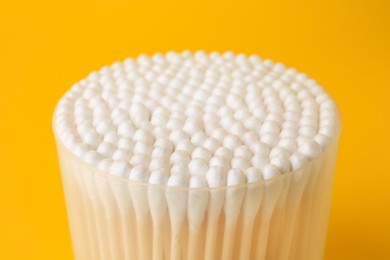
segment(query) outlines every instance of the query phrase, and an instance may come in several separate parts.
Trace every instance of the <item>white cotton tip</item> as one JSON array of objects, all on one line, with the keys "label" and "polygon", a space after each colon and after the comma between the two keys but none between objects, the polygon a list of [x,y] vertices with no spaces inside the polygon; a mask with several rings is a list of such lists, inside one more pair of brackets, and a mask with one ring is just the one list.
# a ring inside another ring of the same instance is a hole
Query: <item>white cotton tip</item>
[{"label": "white cotton tip", "polygon": [[250,159],[249,159],[242,157],[234,157],[231,162],[231,167],[233,168],[240,169],[240,170],[244,171],[251,166]]},{"label": "white cotton tip", "polygon": [[71,134],[65,133],[64,136],[64,140],[63,142],[65,146],[66,147],[70,150],[74,150],[76,145],[80,142],[79,138],[76,137]]},{"label": "white cotton tip", "polygon": [[211,159],[212,155],[206,148],[200,147],[196,147],[198,148],[195,148],[191,155],[191,158],[194,159],[201,159],[207,162]]},{"label": "white cotton tip", "polygon": [[222,57],[226,60],[228,60],[233,61],[235,58],[235,56],[233,52],[231,51],[225,51],[227,52],[223,53]]},{"label": "white cotton tip", "polygon": [[335,115],[321,114],[320,116],[320,120],[321,120],[319,124],[320,128],[328,127],[329,128],[334,128],[336,126]]},{"label": "white cotton tip", "polygon": [[177,163],[172,165],[170,172],[171,175],[181,175],[188,176],[189,174],[189,169],[188,164],[184,163]]},{"label": "white cotton tip", "polygon": [[279,137],[282,138],[290,138],[295,139],[298,135],[298,130],[289,128],[285,129],[284,129],[280,132]]},{"label": "white cotton tip", "polygon": [[[249,130],[254,131],[256,132],[260,130],[261,124],[262,121],[259,118],[265,117],[262,115],[255,116],[257,115],[247,118],[244,122],[244,126]],[[255,110],[251,112],[259,114],[262,113],[266,113],[264,112],[255,112],[260,110]]]},{"label": "white cotton tip", "polygon": [[153,148],[152,144],[147,142],[137,142],[134,147],[133,153],[138,154],[143,154],[150,155],[151,151],[152,153]]},{"label": "white cotton tip", "polygon": [[170,158],[170,154],[171,155],[168,149],[161,147],[155,147],[151,153],[151,158],[156,160],[160,160],[165,162],[169,162]]},{"label": "white cotton tip", "polygon": [[210,137],[208,139],[207,138],[203,144],[203,147],[209,151],[210,153],[214,154],[216,151],[221,145],[219,141],[216,138]]},{"label": "white cotton tip", "polygon": [[330,138],[333,138],[335,134],[335,128],[332,126],[324,126],[320,128],[319,133],[320,134],[324,135]]},{"label": "white cotton tip", "polygon": [[116,132],[110,132],[105,135],[103,140],[106,142],[113,143],[111,144],[117,145],[118,141],[119,141],[120,137]]},{"label": "white cotton tip", "polygon": [[173,164],[177,164],[181,163],[188,164],[190,161],[190,157],[188,153],[184,151],[178,150],[176,150],[171,154],[170,158],[170,162],[173,166]]},{"label": "white cotton tip", "polygon": [[74,148],[74,151],[75,155],[79,157],[79,158],[83,158],[87,152],[91,150],[91,147],[88,145],[84,143],[80,143],[82,144],[76,144]]},{"label": "white cotton tip", "polygon": [[163,170],[168,171],[170,168],[169,162],[166,161],[160,158],[152,158],[149,165],[149,171],[151,172],[157,170]]},{"label": "white cotton tip", "polygon": [[195,148],[193,144],[188,140],[184,140],[180,141],[175,147],[175,150],[178,150],[186,152],[187,154],[191,154]]},{"label": "white cotton tip", "polygon": [[168,180],[167,184],[168,186],[177,187],[188,187],[188,176],[182,175],[171,175]]},{"label": "white cotton tip", "polygon": [[299,112],[291,111],[284,113],[284,115],[285,121],[283,122],[282,127],[284,129],[292,129],[297,131],[299,127],[298,120],[297,118],[299,118],[300,114]]},{"label": "white cotton tip", "polygon": [[250,159],[253,155],[252,151],[246,146],[244,145],[242,145],[238,147],[234,150],[234,156],[237,157],[241,157],[246,159]]},{"label": "white cotton tip", "polygon": [[242,144],[239,138],[235,135],[229,135],[225,137],[223,141],[223,145],[233,151],[239,146]]},{"label": "white cotton tip", "polygon": [[290,154],[290,152],[286,149],[280,146],[277,146],[271,149],[270,153],[269,157],[272,158],[277,157],[288,158]]},{"label": "white cotton tip", "polygon": [[298,133],[299,133],[299,135],[310,138],[312,138],[316,135],[317,131],[315,127],[308,125],[303,125],[305,126],[301,126]]},{"label": "white cotton tip", "polygon": [[172,142],[168,139],[157,139],[153,145],[154,149],[155,148],[159,147],[165,149],[169,154],[173,152],[174,148],[174,146]]},{"label": "white cotton tip", "polygon": [[322,152],[322,148],[321,147],[316,141],[308,139],[306,139],[299,147],[298,151],[307,157],[311,159],[318,157]]},{"label": "white cotton tip", "polygon": [[169,137],[170,132],[167,128],[161,127],[155,127],[152,131],[154,139],[168,139]]},{"label": "white cotton tip", "polygon": [[168,115],[166,114],[161,114],[163,113],[159,114],[155,113],[152,116],[151,121],[152,125],[157,126],[162,126],[166,125],[169,119]]},{"label": "white cotton tip", "polygon": [[144,165],[137,165],[133,167],[132,167],[131,171],[130,169],[129,179],[136,181],[148,182],[149,176],[149,172],[145,167]]},{"label": "white cotton tip", "polygon": [[304,126],[311,126],[315,127],[317,124],[318,116],[315,110],[311,109],[306,109],[308,110],[303,110],[301,116],[302,114],[302,117],[299,122],[299,124],[301,127]]},{"label": "white cotton tip", "polygon": [[169,136],[169,138],[175,145],[179,143],[180,141],[189,139],[189,136],[183,131],[179,129],[180,130],[173,130]]},{"label": "white cotton tip", "polygon": [[[200,105],[196,104],[191,104],[186,108],[185,113],[185,114],[188,118],[199,119],[200,119],[202,115],[202,108]],[[192,96],[194,93],[194,87],[184,87],[183,91],[184,91],[188,92],[186,94],[190,96]],[[192,119],[187,119],[190,120]],[[200,124],[202,124],[201,122]],[[194,134],[193,132],[192,134]]]},{"label": "white cotton tip", "polygon": [[[206,188],[207,187],[207,183],[205,179],[201,176],[193,176],[190,178],[189,187],[191,188],[198,189],[202,188]],[[207,204],[207,196],[202,195],[202,196],[199,197],[199,199],[204,199]],[[199,194],[194,194],[193,192],[194,195],[199,196]],[[194,204],[194,208],[195,207],[198,205]],[[206,192],[206,195],[208,195],[208,192]],[[206,206],[208,205],[203,205]]]},{"label": "white cotton tip", "polygon": [[96,131],[90,130],[83,136],[83,141],[87,144],[94,148],[95,148],[102,142],[102,138]]},{"label": "white cotton tip", "polygon": [[285,156],[275,156],[270,158],[270,164],[271,164],[277,167],[280,171],[280,172],[284,173],[290,171],[291,169],[290,160],[289,162],[288,156],[284,157]]},{"label": "white cotton tip", "polygon": [[128,138],[132,138],[136,130],[136,128],[132,122],[130,121],[124,121],[126,122],[121,123],[118,128],[118,133],[122,136]]},{"label": "white cotton tip", "polygon": [[230,128],[231,133],[238,136],[243,136],[245,134],[246,130],[242,123],[237,122],[233,124]]},{"label": "white cotton tip", "polygon": [[234,168],[232,168],[227,174],[227,185],[230,186],[234,186],[242,184],[246,183],[245,182],[245,175],[244,175],[242,170]]},{"label": "white cotton tip", "polygon": [[118,149],[113,153],[112,158],[114,160],[121,160],[128,161],[132,158],[133,154],[132,152],[126,149]]},{"label": "white cotton tip", "polygon": [[150,159],[149,155],[143,154],[134,154],[130,161],[131,165],[136,166],[145,166],[149,164],[150,163]]},{"label": "white cotton tip", "polygon": [[268,155],[270,151],[270,146],[264,142],[258,141],[259,142],[252,143],[250,146],[250,148],[253,152],[253,154],[263,154]]},{"label": "white cotton tip", "polygon": [[295,152],[298,148],[298,147],[295,140],[292,138],[283,138],[279,141],[278,146],[279,146],[284,148],[291,153]]},{"label": "white cotton tip", "polygon": [[266,122],[261,126],[260,131],[260,133],[263,134],[269,133],[274,134],[276,133],[277,135],[280,131],[280,128],[277,123],[275,123],[271,121]]},{"label": "white cotton tip", "polygon": [[96,130],[100,135],[104,135],[110,132],[115,130],[115,129],[112,123],[106,120],[102,121],[100,121],[96,126]]},{"label": "white cotton tip", "polygon": [[192,135],[191,140],[192,143],[197,146],[201,146],[205,141],[207,139],[207,135],[203,132],[198,131],[197,133],[196,131],[196,133]]},{"label": "white cotton tip", "polygon": [[307,157],[302,154],[298,152],[292,154],[289,159],[290,161],[292,170],[296,170],[300,168],[305,165],[308,161]]},{"label": "white cotton tip", "polygon": [[130,172],[130,166],[128,162],[119,160],[113,162],[109,170],[110,174],[120,177],[128,177]]},{"label": "white cotton tip", "polygon": [[167,183],[169,176],[166,171],[162,170],[156,170],[152,171],[150,176],[149,179],[149,183],[152,184],[161,185],[165,185]]},{"label": "white cotton tip", "polygon": [[327,102],[325,103],[320,105],[319,115],[321,120],[320,124],[321,123],[323,123],[322,120],[324,120],[326,118],[328,122],[326,123],[330,123],[334,126],[337,120],[337,114],[338,114],[336,106],[334,102],[332,101],[329,102],[331,103]]},{"label": "white cotton tip", "polygon": [[105,172],[109,172],[111,167],[114,162],[114,160],[109,158],[105,158],[107,159],[102,159],[98,164],[97,168],[102,171]]},{"label": "white cotton tip", "polygon": [[251,159],[251,164],[258,169],[260,169],[261,170],[265,165],[269,163],[269,159],[267,155],[263,154],[255,154]]},{"label": "white cotton tip", "polygon": [[263,135],[262,135],[260,139],[261,139],[261,141],[268,145],[272,147],[277,145],[277,144],[279,141],[279,139],[277,135],[273,133],[267,133]]},{"label": "white cotton tip", "polygon": [[256,183],[264,179],[263,178],[261,171],[256,167],[250,167],[245,171],[246,179],[248,183]]},{"label": "white cotton tip", "polygon": [[220,147],[216,150],[215,154],[216,156],[218,155],[223,157],[229,160],[231,160],[233,158],[233,154],[232,150],[229,149],[223,146],[221,147]]},{"label": "white cotton tip", "polygon": [[[251,116],[251,113],[247,110],[249,109],[243,108],[239,110],[234,112],[234,118],[239,121],[245,121],[245,119]],[[253,97],[251,94],[249,97]],[[257,88],[256,86],[255,88]]]},{"label": "white cotton tip", "polygon": [[83,158],[87,163],[96,167],[100,161],[101,159],[102,161],[102,156],[98,153],[94,151],[88,151],[84,156]]},{"label": "white cotton tip", "polygon": [[251,55],[251,57],[250,55],[248,59],[249,61],[249,62],[255,66],[257,65],[261,65],[262,60],[260,56],[255,55]]},{"label": "white cotton tip", "polygon": [[235,123],[235,119],[230,114],[228,115],[223,116],[220,120],[220,125],[224,128],[228,130],[226,131],[232,134],[232,132],[230,128],[228,127],[230,127]]},{"label": "white cotton tip", "polygon": [[271,164],[266,164],[262,169],[263,179],[265,180],[269,180],[278,176],[282,174],[281,173],[279,169],[275,166]]},{"label": "white cotton tip", "polygon": [[107,142],[103,142],[98,146],[97,151],[98,152],[105,157],[112,157],[112,156],[116,149],[116,146],[111,143]]},{"label": "white cotton tip", "polygon": [[327,136],[323,134],[317,134],[314,138],[315,141],[323,148],[324,148],[328,146],[330,142],[330,138]]},{"label": "white cotton tip", "polygon": [[225,157],[224,157],[220,155],[215,155],[214,157],[210,159],[209,166],[212,167],[216,166],[221,168],[226,169],[226,172],[230,167],[230,160]]},{"label": "white cotton tip", "polygon": [[153,139],[152,135],[147,131],[143,129],[137,129],[133,136],[133,140],[137,142],[153,143],[154,140]]},{"label": "white cotton tip", "polygon": [[226,185],[226,174],[222,168],[218,167],[211,167],[208,171],[206,175],[206,180],[208,184],[209,187],[212,188],[222,187]]},{"label": "white cotton tip", "polygon": [[134,149],[134,145],[135,145],[133,140],[129,138],[125,138],[123,137],[119,139],[117,145],[118,148],[123,149],[130,151],[132,151]]},{"label": "white cotton tip", "polygon": [[249,131],[244,134],[243,138],[245,145],[250,146],[250,145],[259,141],[259,137],[258,136],[254,131]]},{"label": "white cotton tip", "polygon": [[202,159],[198,158],[196,159],[192,159],[188,165],[188,169],[191,176],[197,175],[204,176],[208,170],[208,164]]},{"label": "white cotton tip", "polygon": [[219,141],[220,143],[223,142],[224,139],[226,135],[226,131],[225,130],[221,128],[218,128],[212,131],[214,132],[211,133],[211,137],[212,137]]}]

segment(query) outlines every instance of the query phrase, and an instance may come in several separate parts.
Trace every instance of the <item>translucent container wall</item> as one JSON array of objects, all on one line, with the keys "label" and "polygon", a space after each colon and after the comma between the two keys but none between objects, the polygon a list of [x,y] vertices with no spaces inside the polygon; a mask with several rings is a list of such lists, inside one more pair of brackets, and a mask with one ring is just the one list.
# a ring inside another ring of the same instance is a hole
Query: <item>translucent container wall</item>
[{"label": "translucent container wall", "polygon": [[165,187],[136,182],[110,175],[92,167],[76,157],[58,141],[57,144],[75,259],[80,260],[104,260],[189,259],[226,260],[267,259],[276,260],[281,259],[314,260],[323,258],[338,143],[336,138],[321,155],[296,171],[283,174],[275,179],[239,186],[215,189],[198,189]]}]

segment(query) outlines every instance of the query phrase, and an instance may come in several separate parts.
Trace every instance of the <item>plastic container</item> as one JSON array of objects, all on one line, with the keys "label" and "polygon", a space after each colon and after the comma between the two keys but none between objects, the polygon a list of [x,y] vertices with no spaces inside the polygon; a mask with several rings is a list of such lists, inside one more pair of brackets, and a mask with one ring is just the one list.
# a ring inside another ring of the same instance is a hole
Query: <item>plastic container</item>
[{"label": "plastic container", "polygon": [[[113,176],[92,167],[72,154],[57,138],[57,144],[75,259],[84,260],[100,260],[191,259],[223,260],[270,259],[275,260],[282,259],[313,260],[323,258],[338,143],[338,135],[322,154],[298,170],[284,174],[272,180],[238,186],[213,189],[176,188],[140,183]],[[340,131],[340,121],[338,121],[336,133]]]}]

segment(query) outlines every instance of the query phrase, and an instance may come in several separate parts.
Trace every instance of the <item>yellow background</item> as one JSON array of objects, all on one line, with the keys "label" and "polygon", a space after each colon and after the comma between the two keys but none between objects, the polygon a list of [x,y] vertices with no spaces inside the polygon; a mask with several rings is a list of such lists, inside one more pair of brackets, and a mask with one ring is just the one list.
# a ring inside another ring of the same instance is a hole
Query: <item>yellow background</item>
[{"label": "yellow background", "polygon": [[196,49],[243,52],[260,54],[263,58],[271,58],[303,71],[320,82],[337,101],[342,111],[343,125],[325,260],[390,259],[390,52],[390,10],[388,1],[280,1],[221,0],[215,1],[176,0],[156,1],[145,0],[75,1],[36,0],[30,1],[0,0],[0,259],[73,259],[53,135],[51,131],[51,115],[56,102],[69,87],[92,71],[118,60],[144,53],[150,54],[157,51]]}]

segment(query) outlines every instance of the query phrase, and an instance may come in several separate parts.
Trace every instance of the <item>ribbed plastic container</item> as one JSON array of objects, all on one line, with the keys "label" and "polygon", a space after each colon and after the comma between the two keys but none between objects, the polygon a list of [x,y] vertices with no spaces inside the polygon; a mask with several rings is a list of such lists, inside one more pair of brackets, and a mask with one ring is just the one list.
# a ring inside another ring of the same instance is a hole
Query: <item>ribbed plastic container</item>
[{"label": "ribbed plastic container", "polygon": [[176,188],[136,182],[108,174],[90,166],[67,150],[57,137],[57,144],[75,259],[80,260],[121,260],[172,259],[242,260],[251,259],[260,260],[267,259],[276,260],[281,259],[314,260],[323,258],[326,237],[339,135],[341,122],[338,115],[336,137],[321,155],[296,171],[286,173],[271,180],[238,186],[210,189]]}]

